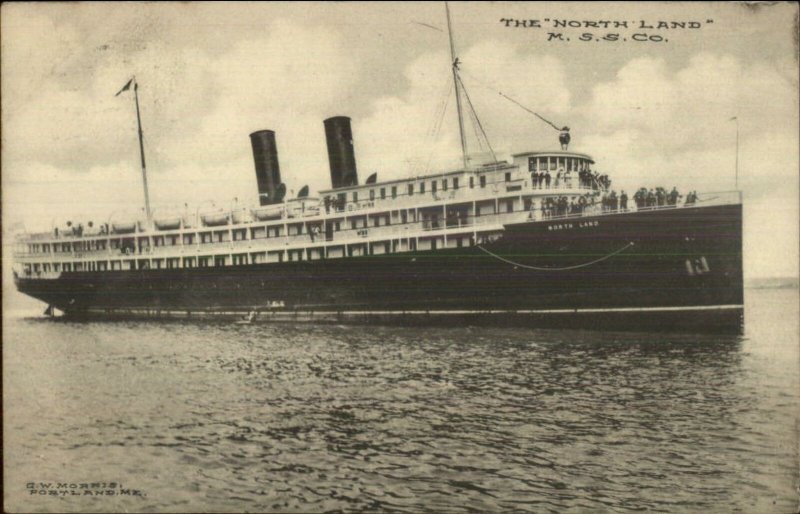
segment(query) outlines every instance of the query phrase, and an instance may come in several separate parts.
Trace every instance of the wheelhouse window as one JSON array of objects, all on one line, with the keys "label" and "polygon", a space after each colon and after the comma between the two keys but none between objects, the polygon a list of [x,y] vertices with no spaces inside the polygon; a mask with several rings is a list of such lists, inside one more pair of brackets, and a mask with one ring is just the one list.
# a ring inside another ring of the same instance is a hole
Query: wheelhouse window
[{"label": "wheelhouse window", "polygon": [[408,195],[411,196],[414,194],[414,184],[408,184]]}]

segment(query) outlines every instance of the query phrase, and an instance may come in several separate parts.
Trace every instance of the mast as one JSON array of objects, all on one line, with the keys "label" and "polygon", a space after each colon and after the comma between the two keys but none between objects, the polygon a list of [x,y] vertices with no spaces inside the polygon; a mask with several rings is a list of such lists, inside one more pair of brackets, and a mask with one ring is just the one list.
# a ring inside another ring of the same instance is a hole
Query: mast
[{"label": "mast", "polygon": [[445,3],[450,49],[453,79],[455,90],[459,129],[463,163],[465,171],[467,168],[467,155],[466,140],[464,130],[463,115],[460,95],[458,73],[458,60],[455,54],[455,51],[451,23],[450,12],[448,2]]},{"label": "mast", "polygon": [[152,218],[150,205],[148,185],[147,181],[145,157],[143,146],[143,135],[138,98],[138,84],[133,77],[134,87],[134,92],[138,129],[138,133],[140,152],[142,175],[146,213],[148,224],[152,223]]}]

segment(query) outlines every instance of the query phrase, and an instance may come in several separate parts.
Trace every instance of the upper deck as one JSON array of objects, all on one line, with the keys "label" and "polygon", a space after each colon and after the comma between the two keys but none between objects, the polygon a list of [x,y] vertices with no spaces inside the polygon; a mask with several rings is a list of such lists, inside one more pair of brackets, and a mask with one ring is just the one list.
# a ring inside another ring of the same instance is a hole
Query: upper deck
[{"label": "upper deck", "polygon": [[[481,237],[493,237],[502,233],[505,224],[638,210],[632,197],[625,205],[603,199],[610,191],[591,169],[592,160],[588,155],[571,152],[530,152],[515,155],[513,163],[495,163],[472,170],[464,170],[322,190],[319,197],[296,198],[277,204],[253,208],[197,209],[155,219],[149,223],[144,219],[113,220],[97,225],[80,225],[34,234],[21,234],[16,238],[14,255],[18,272],[30,276],[53,276],[65,271],[99,271],[220,266],[321,259],[466,246]],[[679,203],[666,204],[639,207],[644,209],[677,208]],[[711,196],[696,201],[717,201]]]}]

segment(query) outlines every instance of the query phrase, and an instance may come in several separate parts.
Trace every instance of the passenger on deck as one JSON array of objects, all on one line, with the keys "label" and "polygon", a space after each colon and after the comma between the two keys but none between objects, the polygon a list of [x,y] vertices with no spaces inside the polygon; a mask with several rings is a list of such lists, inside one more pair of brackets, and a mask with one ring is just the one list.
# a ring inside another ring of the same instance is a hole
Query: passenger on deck
[{"label": "passenger on deck", "polygon": [[545,178],[544,176],[546,188],[550,189],[551,180],[551,176],[549,172],[550,171],[546,171]]},{"label": "passenger on deck", "polygon": [[665,205],[666,203],[666,192],[664,188],[660,187],[656,188],[656,194],[657,206],[661,207]]},{"label": "passenger on deck", "polygon": [[591,177],[591,172],[590,172],[586,170],[582,170],[580,173],[580,179],[582,188],[583,187],[591,187],[592,178]]},{"label": "passenger on deck", "polygon": [[678,192],[676,188],[677,187],[673,187],[672,191],[669,193],[667,199],[668,205],[674,206],[677,205],[678,200],[681,196]]},{"label": "passenger on deck", "polygon": [[637,193],[637,195],[639,198],[639,203],[637,203],[637,208],[641,209],[642,208],[647,207],[647,202],[648,192],[646,188],[642,187]]},{"label": "passenger on deck", "polygon": [[578,202],[578,210],[581,214],[582,213],[586,210],[587,200],[585,195],[583,195],[579,197]]},{"label": "passenger on deck", "polygon": [[620,204],[620,210],[623,211],[627,211],[627,207],[628,197],[624,190],[622,190],[619,198]]},{"label": "passenger on deck", "polygon": [[559,137],[559,141],[561,145],[562,150],[566,151],[571,140],[569,132],[569,127],[564,126],[561,130]]}]

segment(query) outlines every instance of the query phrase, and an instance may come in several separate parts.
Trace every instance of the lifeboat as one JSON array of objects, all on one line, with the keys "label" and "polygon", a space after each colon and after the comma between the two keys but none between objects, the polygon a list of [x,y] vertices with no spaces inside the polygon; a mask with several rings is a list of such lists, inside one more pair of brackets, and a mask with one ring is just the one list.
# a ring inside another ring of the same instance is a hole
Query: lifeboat
[{"label": "lifeboat", "polygon": [[179,215],[174,217],[166,217],[159,219],[154,220],[154,223],[157,229],[162,230],[172,230],[180,228],[182,219]]},{"label": "lifeboat", "polygon": [[223,212],[213,212],[209,213],[201,214],[201,219],[203,223],[207,226],[217,226],[224,225],[228,224],[229,218],[229,213]]},{"label": "lifeboat", "polygon": [[259,208],[252,211],[253,217],[260,221],[264,221],[276,219],[280,219],[284,211],[284,207],[282,204],[278,204]]},{"label": "lifeboat", "polygon": [[134,232],[136,230],[137,222],[134,220],[128,220],[126,221],[112,222],[111,227],[112,232],[119,234],[122,234]]}]

